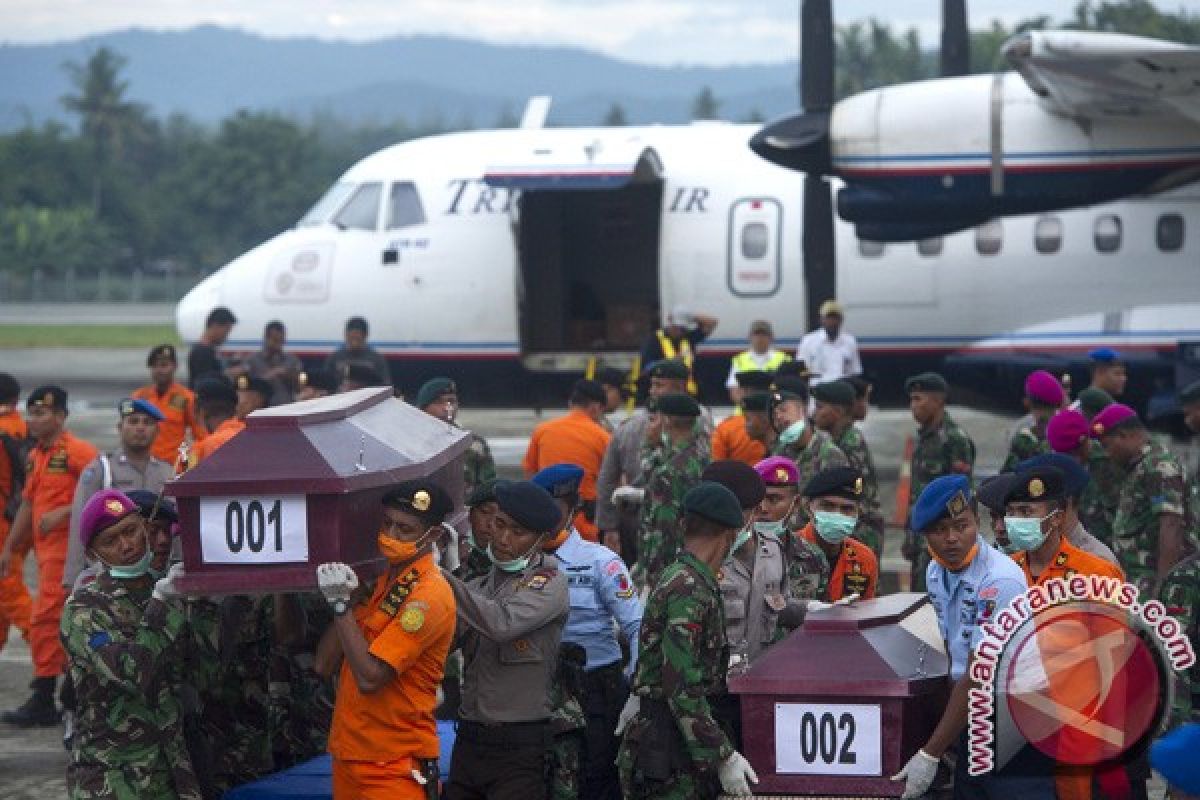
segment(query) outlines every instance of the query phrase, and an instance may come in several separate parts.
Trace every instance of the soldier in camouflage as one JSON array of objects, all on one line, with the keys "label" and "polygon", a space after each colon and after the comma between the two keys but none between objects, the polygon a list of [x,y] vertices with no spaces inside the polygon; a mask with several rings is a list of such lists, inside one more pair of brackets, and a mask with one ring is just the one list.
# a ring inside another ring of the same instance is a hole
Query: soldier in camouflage
[{"label": "soldier in camouflage", "polygon": [[735,536],[743,524],[742,510],[734,493],[719,484],[704,482],[690,490],[684,498],[683,545],[679,558],[667,568],[649,598],[643,620],[633,692],[622,714],[618,733],[625,732],[617,761],[624,798],[635,800],[642,798],[715,798],[720,790],[735,796],[749,795],[757,777],[714,718],[708,697],[724,693],[728,656],[723,606],[716,574],[728,555]]},{"label": "soldier in camouflage", "polygon": [[322,677],[314,669],[316,648],[322,634],[333,622],[333,614],[323,597],[315,593],[276,595],[272,601],[273,632],[269,690],[270,734],[276,769],[284,769],[326,753],[333,711],[334,691],[333,681]]},{"label": "soldier in camouflage", "polygon": [[[1158,597],[1170,615],[1179,622],[1182,630],[1189,638],[1193,651],[1200,655],[1200,552],[1194,552],[1186,557],[1169,572],[1160,589]],[[1189,722],[1200,722],[1200,661],[1184,671],[1175,673],[1176,688],[1172,711],[1172,726]]]},{"label": "soldier in camouflage", "polygon": [[547,793],[548,800],[579,800],[581,792],[581,778],[583,774],[587,721],[583,708],[583,671],[586,660],[586,652],[580,645],[564,642],[559,645],[558,666],[555,678],[551,686],[551,714],[549,720],[550,733],[552,737],[549,756],[549,783]]},{"label": "soldier in camouflage", "polygon": [[[772,454],[787,457],[795,463],[798,471],[798,485],[803,486],[816,474],[832,467],[849,465],[847,457],[836,445],[828,433],[815,427],[807,418],[807,397],[797,389],[790,388],[779,379],[772,399],[770,416],[772,424],[779,435],[772,449]],[[797,503],[790,524],[796,529],[803,528],[808,522],[808,513],[803,504]]]},{"label": "soldier in camouflage", "polygon": [[1012,437],[1008,454],[1000,471],[1014,471],[1019,463],[1041,454],[1050,452],[1045,429],[1050,419],[1066,402],[1066,394],[1058,380],[1046,370],[1036,370],[1027,377],[1024,386],[1024,400],[1029,413],[1030,424],[1020,427]]},{"label": "soldier in camouflage", "polygon": [[201,796],[182,736],[182,710],[180,704],[180,647],[186,622],[174,586],[174,571],[156,582],[148,573],[151,556],[144,523],[134,503],[117,490],[101,490],[86,503],[81,512],[80,534],[87,556],[104,569],[93,582],[75,591],[67,602],[61,623],[61,635],[77,697],[77,729],[67,774],[68,796],[74,800],[130,800],[137,798],[171,798],[200,800]]},{"label": "soldier in camouflage", "polygon": [[[942,375],[930,372],[911,377],[906,382],[906,390],[910,398],[910,410],[918,426],[917,441],[911,458],[911,480],[906,520],[910,519],[913,506],[923,490],[935,479],[944,475],[957,474],[965,475],[970,482],[976,453],[974,444],[969,435],[952,420],[945,408],[949,387]],[[925,591],[925,577],[930,559],[925,548],[919,546],[913,531],[907,530],[902,554],[913,563],[910,584],[912,591]]]},{"label": "soldier in camouflage", "polygon": [[1191,512],[1191,517],[1196,525],[1200,526],[1200,379],[1184,387],[1180,393],[1179,402],[1184,415],[1184,422],[1191,432],[1198,435],[1193,437],[1193,460],[1186,470],[1187,476],[1187,491]]},{"label": "soldier in camouflage", "polygon": [[[421,386],[416,397],[416,406],[426,413],[452,425],[456,425],[455,418],[460,407],[456,384],[451,379],[444,377],[434,377]],[[477,434],[470,432],[471,440],[464,462],[464,498],[469,497],[476,487],[496,480],[496,467],[487,441]]]},{"label": "soldier in camouflage", "polygon": [[634,583],[642,592],[653,588],[665,568],[674,561],[682,544],[683,499],[688,490],[699,482],[701,474],[710,461],[710,439],[699,422],[700,408],[694,399],[683,393],[672,393],[657,398],[654,405],[655,410],[647,426],[642,448],[642,473],[638,482],[644,488],[638,546],[638,559],[630,574]]},{"label": "soldier in camouflage", "polygon": [[813,424],[819,429],[828,433],[836,446],[845,456],[850,466],[855,468],[863,478],[863,490],[859,498],[860,511],[853,537],[869,547],[878,557],[882,557],[885,525],[878,497],[878,482],[872,458],[862,431],[853,423],[856,398],[855,387],[845,379],[817,385],[811,391],[816,404],[812,417]]},{"label": "soldier in camouflage", "polygon": [[1157,596],[1160,585],[1167,574],[1194,546],[1192,538],[1193,523],[1185,496],[1184,472],[1179,460],[1151,438],[1135,412],[1124,404],[1113,404],[1101,411],[1092,421],[1092,435],[1099,439],[1108,457],[1126,472],[1113,525],[1113,549],[1128,581],[1137,585],[1143,602]]}]

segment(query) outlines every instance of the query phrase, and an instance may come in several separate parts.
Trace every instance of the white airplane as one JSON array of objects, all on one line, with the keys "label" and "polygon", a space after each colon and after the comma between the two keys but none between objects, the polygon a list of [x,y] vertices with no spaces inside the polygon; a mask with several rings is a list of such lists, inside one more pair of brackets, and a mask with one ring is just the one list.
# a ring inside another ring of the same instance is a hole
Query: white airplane
[{"label": "white airplane", "polygon": [[[408,393],[434,373],[458,376],[471,396],[495,403],[560,402],[564,384],[595,354],[610,364],[626,364],[666,309],[681,305],[719,317],[720,324],[698,353],[697,376],[715,398],[753,319],[771,319],[781,346],[793,347],[805,331],[809,297],[804,277],[805,183],[820,180],[771,163],[752,152],[835,178],[843,218],[832,219],[837,257],[837,294],[881,393],[897,395],[904,375],[950,362],[952,379],[990,393],[1011,392],[1032,365],[1081,371],[1087,349],[1106,344],[1127,354],[1142,386],[1171,386],[1179,349],[1200,363],[1200,350],[1179,344],[1200,337],[1200,189],[1186,186],[1200,163],[1200,134],[1195,121],[1200,50],[1125,36],[1044,33],[1017,39],[1007,50],[1019,72],[936,80],[875,90],[840,102],[824,120],[828,169],[813,169],[813,141],[797,141],[787,121],[767,127],[718,123],[621,128],[544,129],[546,104],[533,102],[520,129],[445,134],[401,143],[371,155],[349,169],[295,226],[239,257],[196,286],[177,307],[177,325],[184,340],[196,340],[209,309],[227,305],[239,318],[229,349],[255,349],[267,320],[285,322],[292,350],[314,358],[339,346],[347,317],[367,317],[373,345],[396,363],[395,378]],[[1103,98],[1081,64],[1100,65]],[[1140,84],[1130,72],[1161,74],[1161,84]],[[1150,193],[1117,202],[1079,206],[1136,193]]]}]

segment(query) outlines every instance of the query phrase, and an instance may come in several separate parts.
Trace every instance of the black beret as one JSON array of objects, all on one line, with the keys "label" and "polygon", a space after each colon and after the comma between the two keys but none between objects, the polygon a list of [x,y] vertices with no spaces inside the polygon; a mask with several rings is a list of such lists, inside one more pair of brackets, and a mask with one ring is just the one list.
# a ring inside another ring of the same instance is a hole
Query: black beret
[{"label": "black beret", "polygon": [[223,404],[231,406],[237,405],[237,397],[236,390],[230,382],[220,377],[207,377],[202,379],[196,384],[195,391],[197,405],[202,406],[210,404]]},{"label": "black beret", "polygon": [[[147,520],[163,519],[172,523],[179,521],[176,507],[170,498],[160,497],[157,493],[142,489],[127,491],[126,495],[138,508],[138,513]],[[156,512],[151,517],[151,511]]]},{"label": "black beret", "polygon": [[741,461],[727,459],[712,462],[702,472],[701,479],[723,485],[734,493],[742,509],[750,509],[758,506],[765,496],[766,488],[764,481],[755,469]]},{"label": "black beret", "polygon": [[775,374],[778,377],[792,377],[807,378],[811,376],[811,372],[807,368],[806,362],[800,359],[796,359],[791,361],[787,361],[780,365]]},{"label": "black beret", "polygon": [[1066,494],[1064,473],[1060,469],[1050,466],[1040,466],[1016,472],[1014,481],[1005,499],[1006,504],[1014,502],[1041,502],[1062,499]]},{"label": "black beret", "polygon": [[815,385],[811,390],[811,395],[816,401],[849,408],[853,406],[856,396],[854,388],[847,382],[842,379]]},{"label": "black beret", "polygon": [[771,394],[764,392],[755,392],[744,396],[740,403],[742,410],[752,412],[764,412],[768,411],[771,398]]},{"label": "black beret", "polygon": [[428,478],[418,478],[401,482],[388,491],[383,497],[381,502],[385,506],[399,510],[410,511],[432,524],[440,524],[448,513],[453,510],[454,502],[445,489]]},{"label": "black beret", "polygon": [[41,407],[48,408],[53,411],[66,411],[68,396],[66,391],[60,387],[53,385],[45,385],[37,388],[30,392],[26,400],[26,408],[31,409]]},{"label": "black beret", "polygon": [[1186,406],[1200,402],[1200,379],[1189,384],[1182,389],[1179,394],[1179,401],[1181,406]]},{"label": "black beret", "polygon": [[326,391],[332,394],[338,392],[339,384],[337,376],[331,371],[320,368],[299,373],[297,381],[299,386],[312,388]]},{"label": "black beret", "polygon": [[237,380],[237,389],[240,391],[250,391],[258,393],[263,397],[265,401],[269,401],[273,394],[274,390],[271,384],[263,379],[246,375],[240,375]]},{"label": "black beret", "polygon": [[905,389],[907,393],[918,392],[930,392],[948,394],[949,386],[944,377],[935,372],[926,372],[908,378],[905,383]]},{"label": "black beret", "polygon": [[465,505],[469,507],[474,507],[487,502],[496,502],[495,487],[498,481],[488,481],[479,484],[474,488],[466,500]]},{"label": "black beret", "polygon": [[773,383],[772,389],[775,394],[793,398],[806,401],[808,397],[808,383],[806,379],[796,376],[783,376],[777,374]]},{"label": "black beret", "polygon": [[603,386],[612,386],[621,389],[623,393],[627,393],[628,374],[618,368],[610,367],[605,367],[596,373],[595,380]]},{"label": "black beret", "polygon": [[739,388],[752,390],[765,391],[769,389],[774,379],[773,374],[762,370],[748,370],[735,373],[735,379]]},{"label": "black beret", "polygon": [[853,467],[839,467],[827,468],[813,476],[804,487],[803,496],[811,498],[826,496],[837,496],[856,501],[862,500],[863,480],[861,473]]},{"label": "black beret", "polygon": [[173,363],[178,363],[176,350],[174,346],[170,344],[162,344],[152,348],[149,352],[146,363],[148,367],[153,366],[154,362],[162,358],[167,358]]},{"label": "black beret", "polygon": [[607,400],[607,394],[602,384],[594,380],[584,379],[577,380],[572,388],[572,396],[581,398],[587,401],[598,403],[605,403]]},{"label": "black beret", "polygon": [[416,404],[417,408],[423,408],[431,404],[444,395],[457,393],[456,385],[453,380],[447,377],[441,376],[426,381],[419,389],[416,396]]},{"label": "black beret", "polygon": [[981,504],[995,514],[1004,515],[1006,499],[1017,479],[1015,474],[1011,472],[1005,472],[990,477],[984,480],[980,485],[976,495]]},{"label": "black beret", "polygon": [[537,534],[553,533],[561,521],[561,512],[555,501],[545,489],[530,481],[501,481],[496,484],[494,488],[497,503],[502,511],[523,527]]},{"label": "black beret", "polygon": [[1043,453],[1021,462],[1016,466],[1016,471],[1020,473],[1039,467],[1053,467],[1058,469],[1062,472],[1065,483],[1065,491],[1068,496],[1075,498],[1079,498],[1090,483],[1090,474],[1076,459],[1061,453]]},{"label": "black beret", "polygon": [[726,528],[741,528],[744,523],[743,512],[735,495],[731,490],[719,483],[704,481],[695,486],[686,493],[683,502],[685,513],[695,515],[716,523]]},{"label": "black beret", "polygon": [[687,380],[690,376],[690,370],[686,363],[678,359],[665,359],[654,363],[648,367],[647,374],[652,377],[677,380]]},{"label": "black beret", "polygon": [[666,415],[685,417],[698,417],[701,412],[699,405],[696,400],[686,393],[668,393],[655,399],[652,409]]}]

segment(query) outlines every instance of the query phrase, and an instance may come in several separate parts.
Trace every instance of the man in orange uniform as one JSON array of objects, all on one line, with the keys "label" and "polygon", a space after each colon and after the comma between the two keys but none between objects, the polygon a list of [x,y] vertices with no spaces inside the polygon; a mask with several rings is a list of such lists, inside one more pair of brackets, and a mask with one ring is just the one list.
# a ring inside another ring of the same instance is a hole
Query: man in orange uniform
[{"label": "man in orange uniform", "polygon": [[876,595],[878,580],[878,560],[870,548],[849,535],[854,531],[859,516],[864,485],[861,473],[852,467],[834,467],[818,473],[811,479],[803,491],[809,510],[811,522],[800,532],[804,538],[818,545],[832,566],[827,586],[818,587],[818,598],[826,602],[834,602],[855,593],[861,599],[870,599]]},{"label": "man in orange uniform", "polygon": [[523,468],[527,478],[551,465],[568,463],[577,465],[585,471],[579,493],[582,500],[582,508],[576,516],[574,522],[576,528],[585,539],[593,542],[598,541],[598,529],[594,523],[597,498],[597,479],[611,436],[600,424],[606,410],[607,396],[603,386],[593,380],[580,380],[575,383],[569,398],[569,411],[565,416],[539,424],[533,431],[523,462]]},{"label": "man in orange uniform", "polygon": [[136,390],[131,397],[148,401],[158,409],[163,416],[158,425],[158,434],[151,448],[151,456],[174,466],[179,460],[179,448],[190,430],[193,442],[198,442],[208,435],[197,414],[195,396],[192,391],[175,381],[177,365],[177,354],[173,345],[163,343],[150,351],[147,362],[151,375],[151,383]]},{"label": "man in orange uniform", "polygon": [[31,393],[27,400],[28,428],[36,444],[29,457],[22,501],[0,555],[0,575],[11,575],[13,556],[32,541],[38,564],[38,593],[33,605],[29,637],[34,668],[33,694],[25,704],[0,716],[2,722],[22,727],[55,725],[61,719],[54,700],[55,679],[63,672],[66,660],[59,636],[60,620],[66,595],[61,583],[68,541],[69,521],[76,485],[83,469],[99,454],[93,445],[76,437],[65,429],[67,413],[67,392],[56,386],[43,386]]},{"label": "man in orange uniform", "polygon": [[369,599],[348,611],[359,580],[347,564],[323,563],[316,571],[319,588],[334,611],[334,622],[317,647],[316,669],[326,677],[340,670],[329,745],[333,760],[333,800],[415,800],[438,797],[438,759],[440,751],[434,714],[437,694],[456,624],[456,605],[452,592],[433,559],[433,543],[445,532],[441,524],[455,504],[445,490],[426,478],[403,482],[383,496],[383,519],[377,545],[390,566],[378,580]]},{"label": "man in orange uniform", "polygon": [[[19,382],[9,373],[0,373],[0,547],[7,540],[11,524],[20,503],[24,479],[27,426],[16,407],[20,392]],[[23,580],[23,560],[25,555],[23,551],[14,554],[9,574],[0,579],[0,651],[6,643],[10,626],[16,626],[27,641],[33,604]]]},{"label": "man in orange uniform", "polygon": [[768,410],[770,395],[764,391],[744,395],[740,404],[741,414],[731,415],[714,428],[712,436],[712,456],[714,460],[734,460],[743,462],[752,467],[766,458],[771,430],[768,420]]},{"label": "man in orange uniform", "polygon": [[202,380],[196,387],[196,403],[197,413],[209,434],[195,445],[189,459],[189,467],[194,466],[202,461],[244,429],[246,425],[235,416],[239,397],[232,384],[220,377]]}]

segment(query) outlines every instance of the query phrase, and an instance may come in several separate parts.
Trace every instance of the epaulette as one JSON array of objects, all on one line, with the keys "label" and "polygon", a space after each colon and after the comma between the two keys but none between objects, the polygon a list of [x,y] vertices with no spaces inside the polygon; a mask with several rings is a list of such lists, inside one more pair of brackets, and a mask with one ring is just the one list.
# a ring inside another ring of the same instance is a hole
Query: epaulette
[{"label": "epaulette", "polygon": [[419,574],[415,567],[396,581],[380,604],[380,610],[390,617],[394,617],[399,611],[404,602],[410,594]]}]

